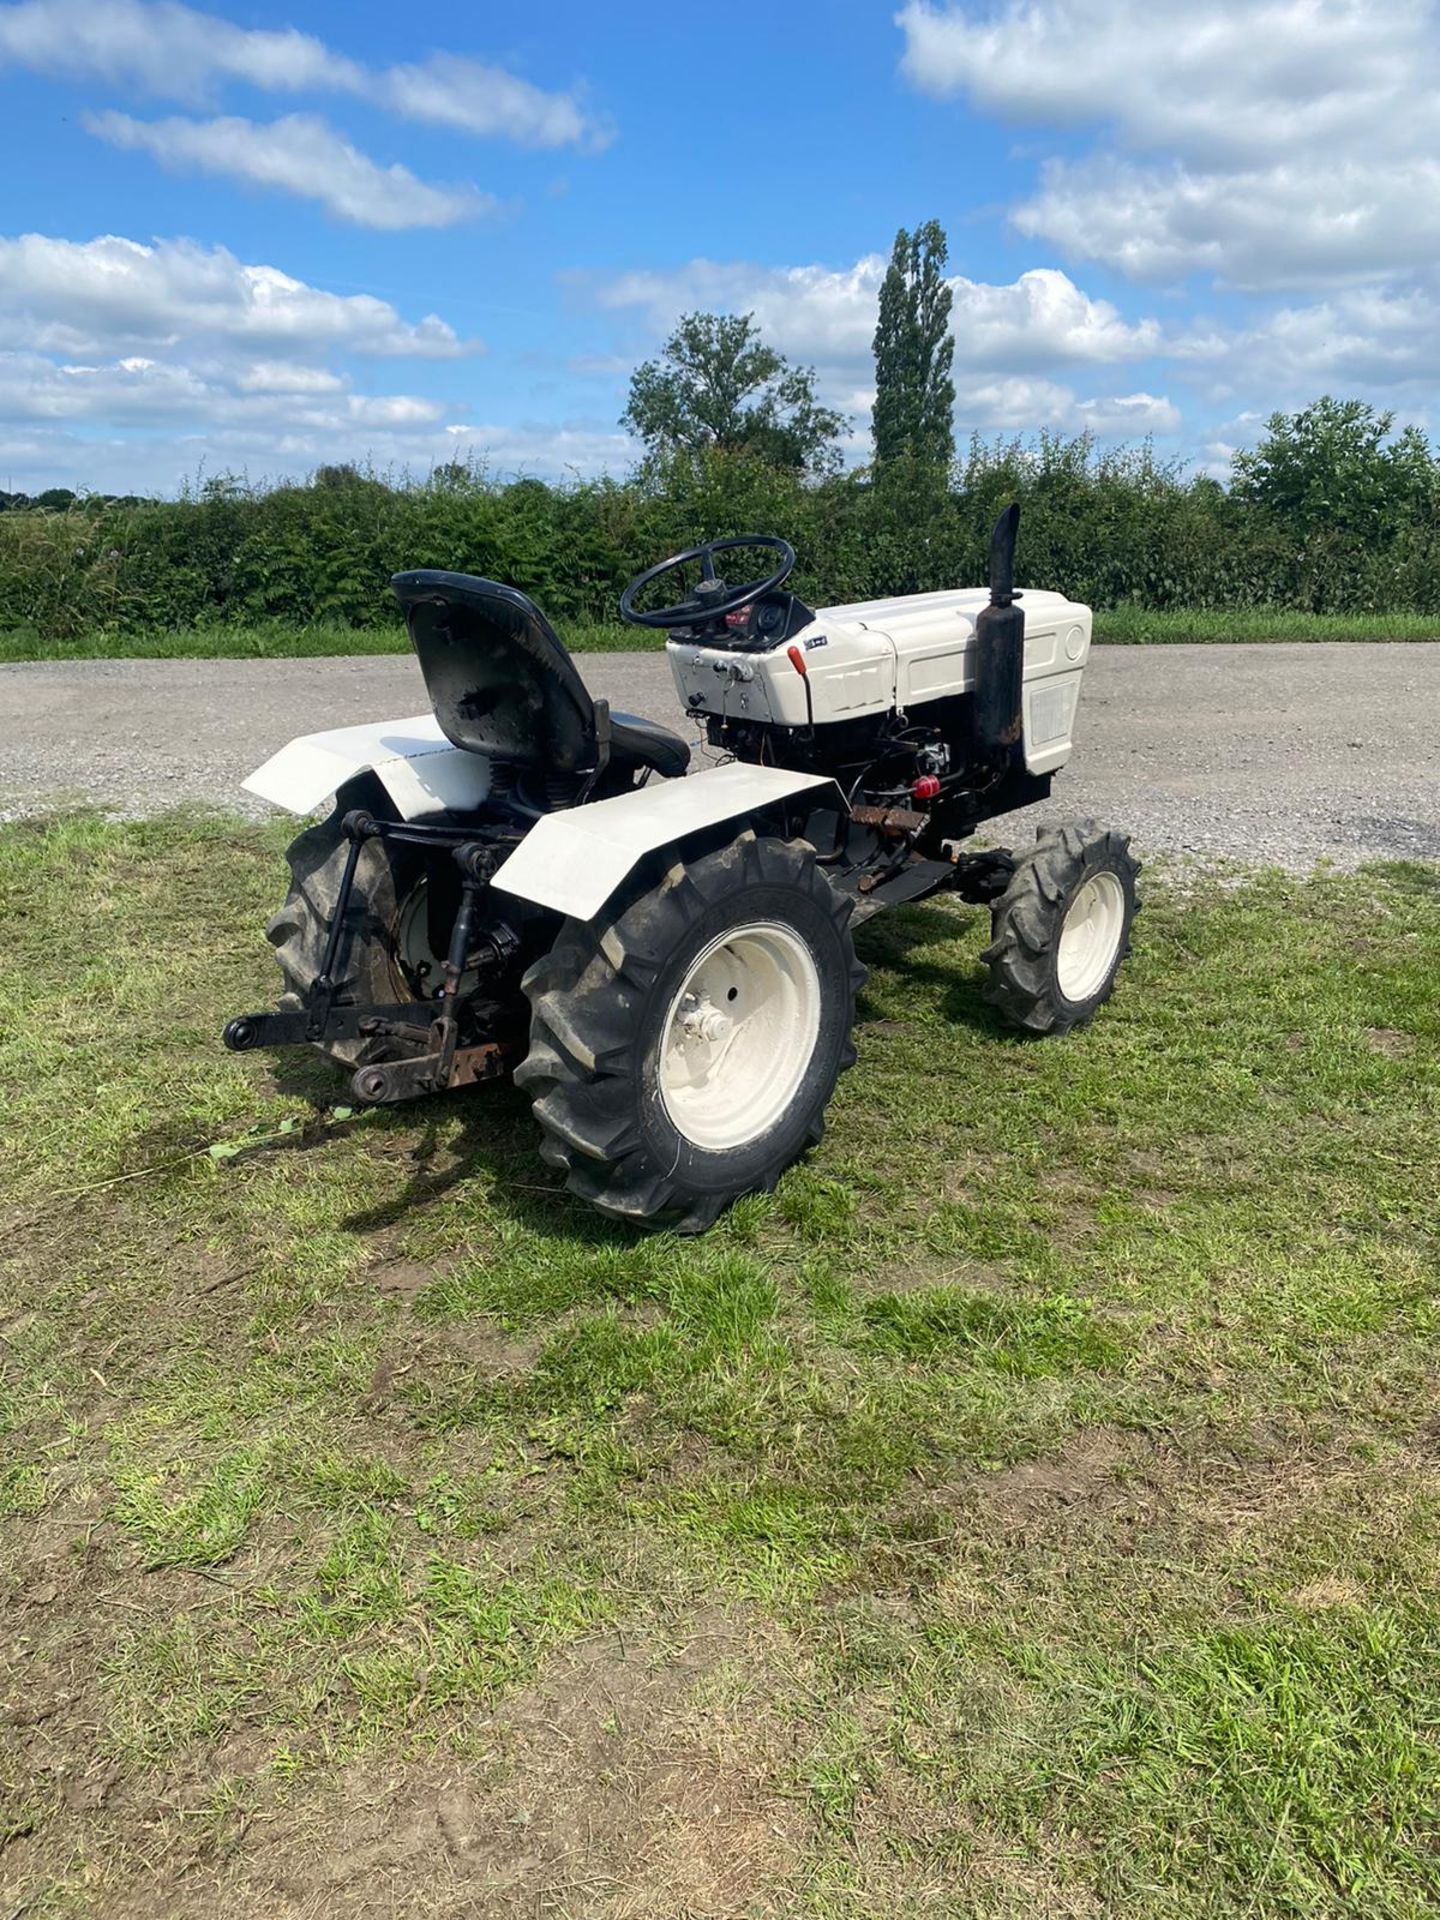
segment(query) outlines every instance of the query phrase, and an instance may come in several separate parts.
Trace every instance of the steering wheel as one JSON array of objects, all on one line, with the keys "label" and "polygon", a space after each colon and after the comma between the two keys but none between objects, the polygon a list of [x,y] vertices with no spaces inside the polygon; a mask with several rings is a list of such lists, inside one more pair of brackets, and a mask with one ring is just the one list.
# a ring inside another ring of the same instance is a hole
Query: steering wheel
[{"label": "steering wheel", "polygon": [[[734,612],[781,585],[795,567],[795,554],[788,542],[776,536],[750,535],[720,539],[685,550],[634,577],[620,595],[619,610],[624,621],[646,628],[673,628],[701,620],[709,622]],[[636,611],[634,600],[647,585],[670,571],[698,561],[703,575],[685,603],[649,612]],[[718,554],[746,548],[762,548],[780,554],[780,563],[768,577],[733,589],[717,576],[713,558]]]}]

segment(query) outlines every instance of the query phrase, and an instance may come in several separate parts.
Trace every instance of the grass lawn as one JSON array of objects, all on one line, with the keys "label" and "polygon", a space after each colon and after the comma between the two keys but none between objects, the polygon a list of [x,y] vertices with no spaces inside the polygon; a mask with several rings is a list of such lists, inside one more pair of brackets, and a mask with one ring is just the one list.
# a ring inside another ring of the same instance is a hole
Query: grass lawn
[{"label": "grass lawn", "polygon": [[[29,629],[0,631],[0,663],[56,659],[152,657],[169,658],[268,658],[403,653],[409,644],[399,627],[365,630],[335,626],[317,626],[299,630],[278,621],[241,628],[217,627],[153,633],[94,632],[66,641],[45,640]],[[1318,615],[1283,609],[1255,609],[1239,612],[1196,610],[1155,611],[1128,606],[1097,613],[1094,636],[1099,644],[1249,643],[1271,641],[1407,641],[1440,639],[1440,616],[1412,614]],[[561,624],[560,635],[574,653],[661,649],[665,635],[618,624]]]},{"label": "grass lawn", "polygon": [[520,1100],[503,1089],[356,1116],[317,1066],[221,1052],[221,1020],[272,995],[261,922],[280,885],[282,832],[209,819],[112,826],[84,819],[0,831],[0,1422],[0,1628],[9,1683],[0,1716],[0,1915],[705,1917],[1121,1916],[1128,1920],[1431,1916],[1440,1901],[1440,1188],[1440,872],[1402,865],[1360,876],[1150,885],[1136,953],[1114,1005],[1070,1042],[1027,1044],[996,1029],[978,998],[981,916],[942,901],[867,926],[859,1052],[819,1151],[697,1243],[633,1235],[557,1194]]}]

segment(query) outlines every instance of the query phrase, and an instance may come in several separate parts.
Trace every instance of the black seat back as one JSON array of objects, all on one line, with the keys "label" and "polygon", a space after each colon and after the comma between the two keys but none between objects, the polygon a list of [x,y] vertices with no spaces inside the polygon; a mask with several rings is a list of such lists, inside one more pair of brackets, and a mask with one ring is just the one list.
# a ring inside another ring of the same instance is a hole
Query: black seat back
[{"label": "black seat back", "polygon": [[590,770],[596,763],[595,706],[562,642],[534,603],[519,590],[476,577],[447,571],[423,570],[395,575],[391,585],[400,602],[439,725],[453,744],[516,766],[572,772]]}]

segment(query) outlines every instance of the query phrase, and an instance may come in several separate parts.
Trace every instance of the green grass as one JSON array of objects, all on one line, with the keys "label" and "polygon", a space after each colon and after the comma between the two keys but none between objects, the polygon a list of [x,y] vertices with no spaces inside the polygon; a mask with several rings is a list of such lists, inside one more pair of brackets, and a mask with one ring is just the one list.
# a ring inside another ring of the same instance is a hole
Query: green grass
[{"label": "green grass", "polygon": [[[401,627],[364,629],[324,624],[298,629],[276,620],[243,627],[220,626],[166,631],[130,632],[93,631],[67,640],[44,639],[32,629],[0,630],[0,664],[54,660],[145,658],[306,658],[409,653],[409,642]],[[619,624],[563,623],[558,630],[568,647],[574,652],[607,652],[662,647],[665,638]]]},{"label": "green grass", "polygon": [[[275,658],[404,653],[409,645],[400,628],[365,629],[320,625],[297,630],[278,621],[243,627],[211,627],[168,632],[121,633],[97,631],[63,641],[47,640],[28,629],[0,631],[0,663],[93,658]],[[1317,615],[1281,608],[1227,612],[1126,607],[1097,612],[1094,637],[1099,644],[1249,643],[1273,641],[1407,641],[1440,639],[1440,615],[1400,614]],[[617,623],[567,623],[558,631],[574,653],[660,649],[665,636]]]},{"label": "green grass", "polygon": [[1184,643],[1332,642],[1400,642],[1440,640],[1440,614],[1396,613],[1319,614],[1284,608],[1254,608],[1241,610],[1177,609],[1156,610],[1127,606],[1099,611],[1095,618],[1095,640],[1101,644],[1154,645]]},{"label": "green grass", "polygon": [[1399,864],[1358,876],[1152,879],[1123,989],[1092,1029],[1063,1043],[1024,1043],[994,1026],[979,996],[980,916],[944,901],[867,926],[859,1050],[820,1150],[697,1242],[633,1235],[557,1193],[522,1102],[506,1089],[359,1115],[318,1065],[223,1054],[219,1025],[273,990],[260,925],[277,886],[283,833],[210,818],[118,825],[80,818],[0,830],[0,1435],[0,1637],[18,1688],[0,1729],[0,1872],[8,1913],[275,1911],[278,1884],[292,1906],[362,1914],[978,1916],[1421,1920],[1440,1902],[1440,1427],[1437,1423],[1440,872]]}]

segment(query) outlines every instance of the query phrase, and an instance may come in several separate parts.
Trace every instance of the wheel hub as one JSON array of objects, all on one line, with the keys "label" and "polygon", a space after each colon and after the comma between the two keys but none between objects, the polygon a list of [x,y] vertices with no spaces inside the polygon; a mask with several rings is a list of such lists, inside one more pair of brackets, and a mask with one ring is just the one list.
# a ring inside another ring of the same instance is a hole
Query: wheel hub
[{"label": "wheel hub", "polygon": [[807,945],[791,928],[774,923],[755,923],[723,934],[696,956],[670,1005],[662,1034],[658,1078],[662,1102],[675,1129],[695,1146],[714,1151],[734,1150],[761,1136],[778,1122],[800,1089],[816,1047],[821,1021],[819,970]]},{"label": "wheel hub", "polygon": [[1056,972],[1058,988],[1069,1002],[1085,1002],[1101,988],[1113,968],[1124,932],[1126,895],[1118,875],[1104,870],[1091,873],[1080,885],[1065,912],[1058,949]]}]

